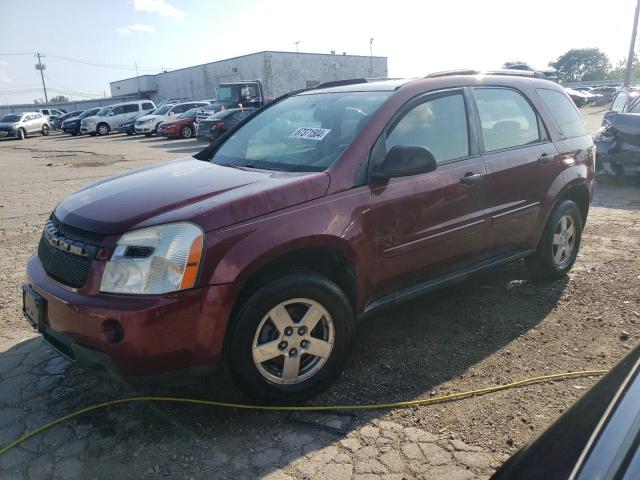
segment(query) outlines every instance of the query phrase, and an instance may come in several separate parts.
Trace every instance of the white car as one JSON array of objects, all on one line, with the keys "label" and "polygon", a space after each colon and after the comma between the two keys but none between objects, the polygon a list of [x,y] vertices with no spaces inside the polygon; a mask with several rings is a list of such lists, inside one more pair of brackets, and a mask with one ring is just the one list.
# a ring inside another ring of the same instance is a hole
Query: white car
[{"label": "white car", "polygon": [[135,127],[136,133],[148,136],[158,133],[158,126],[163,122],[174,119],[179,115],[193,108],[198,108],[208,105],[208,102],[202,101],[191,101],[168,105],[164,105],[147,115],[143,116],[136,120]]},{"label": "white car", "polygon": [[93,136],[98,135],[107,135],[113,130],[117,129],[120,125],[141,112],[151,111],[155,108],[155,104],[149,100],[141,100],[121,103],[108,106],[103,108],[93,116],[87,117],[81,120],[80,131],[83,135],[87,133]]}]

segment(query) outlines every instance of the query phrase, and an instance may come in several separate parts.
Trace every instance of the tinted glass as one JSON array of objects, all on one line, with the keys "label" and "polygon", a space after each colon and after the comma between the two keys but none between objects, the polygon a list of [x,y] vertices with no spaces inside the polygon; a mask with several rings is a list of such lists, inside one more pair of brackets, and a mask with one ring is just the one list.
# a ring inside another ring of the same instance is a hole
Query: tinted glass
[{"label": "tinted glass", "polygon": [[619,112],[623,111],[627,101],[628,97],[625,92],[620,92],[615,98],[611,107],[611,111]]},{"label": "tinted glass", "polygon": [[528,102],[522,95],[512,90],[497,88],[479,88],[474,89],[480,117],[486,151],[491,151],[522,146],[539,142],[540,138],[537,115]]},{"label": "tinted glass", "polygon": [[[391,92],[350,92],[346,93],[325,93],[293,96],[285,99],[260,112],[231,136],[218,150],[212,159],[213,163],[289,171],[322,171],[334,163],[368,121],[371,116],[388,96]],[[354,129],[351,124],[353,114],[358,114],[358,124]]]},{"label": "tinted glass", "polygon": [[560,92],[548,89],[537,89],[537,93],[551,112],[559,127],[563,135],[568,138],[586,135],[587,133],[584,123],[578,111],[573,102]]},{"label": "tinted glass", "polygon": [[166,105],[161,107],[160,107],[152,112],[151,113],[151,114],[156,115],[164,115],[171,110],[171,105]]},{"label": "tinted glass", "polygon": [[172,113],[177,114],[183,113],[191,107],[191,105],[190,104],[187,104],[183,105],[178,105],[174,107],[171,111]]},{"label": "tinted glass", "polygon": [[80,118],[85,118],[96,114],[100,111],[97,109],[90,109],[92,110],[87,110],[82,113],[79,117]]},{"label": "tinted glass", "polygon": [[628,113],[640,113],[640,101],[636,101],[633,105],[628,111]]},{"label": "tinted glass", "polygon": [[149,110],[154,108],[153,104],[151,103],[143,103],[142,105],[142,109],[145,110]]},{"label": "tinted glass", "polygon": [[19,122],[21,117],[20,115],[11,114],[3,117],[0,121],[1,122]]},{"label": "tinted glass", "polygon": [[139,105],[137,104],[130,104],[132,105],[127,105],[123,106],[123,113],[134,113],[139,111]]},{"label": "tinted glass", "polygon": [[115,115],[119,115],[123,113],[124,113],[124,107],[122,106],[117,106],[119,107],[115,107],[112,111],[112,114]]},{"label": "tinted glass", "polygon": [[398,145],[407,146],[423,146],[430,150],[438,163],[469,156],[469,148],[467,119],[465,105],[462,94],[455,94],[434,99],[418,105],[406,114],[397,124],[389,134],[386,141],[388,151],[394,146]]},{"label": "tinted glass", "polygon": [[179,116],[178,118],[183,119],[191,118],[195,118],[198,112],[198,108],[193,108],[189,110],[188,110]]},{"label": "tinted glass", "polygon": [[98,111],[96,115],[99,116],[104,116],[108,114],[112,109],[112,107],[105,107]]}]

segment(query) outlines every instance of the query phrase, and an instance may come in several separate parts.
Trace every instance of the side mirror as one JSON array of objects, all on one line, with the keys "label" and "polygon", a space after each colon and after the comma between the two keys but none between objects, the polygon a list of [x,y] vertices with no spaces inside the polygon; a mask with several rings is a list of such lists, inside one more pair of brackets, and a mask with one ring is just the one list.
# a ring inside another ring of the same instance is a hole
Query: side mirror
[{"label": "side mirror", "polygon": [[114,116],[115,115],[114,111],[110,111],[108,115],[110,116]]},{"label": "side mirror", "polygon": [[420,146],[404,146],[396,145],[389,150],[381,164],[373,168],[372,173],[373,179],[377,181],[384,181],[391,178],[410,176],[423,173],[427,173],[436,170],[437,164],[434,156],[428,148]]}]

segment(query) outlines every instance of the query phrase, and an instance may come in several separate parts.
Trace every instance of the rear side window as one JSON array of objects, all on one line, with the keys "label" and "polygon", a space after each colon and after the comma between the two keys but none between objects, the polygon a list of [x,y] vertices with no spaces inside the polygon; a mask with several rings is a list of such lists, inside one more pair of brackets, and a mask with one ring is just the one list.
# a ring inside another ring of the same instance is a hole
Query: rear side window
[{"label": "rear side window", "polygon": [[124,105],[123,108],[123,113],[132,113],[140,111],[139,110],[139,108],[138,104],[130,104],[128,105]]},{"label": "rear side window", "polygon": [[550,111],[559,127],[562,134],[567,138],[582,136],[587,134],[584,123],[573,102],[560,92],[549,89],[537,89],[537,93]]},{"label": "rear side window", "polygon": [[474,88],[483,133],[485,148],[487,152],[530,145],[541,141],[537,114],[526,99],[519,93],[510,89],[498,88]]},{"label": "rear side window", "polygon": [[122,106],[118,106],[113,109],[111,113],[113,115],[119,115],[123,113],[124,113],[124,107]]},{"label": "rear side window", "polygon": [[142,105],[142,109],[145,110],[149,110],[154,108],[153,104],[151,103],[143,103]]},{"label": "rear side window", "polygon": [[396,145],[409,146],[422,146],[430,150],[438,164],[452,160],[467,157],[469,153],[468,128],[465,104],[462,94],[453,94],[431,100],[420,104],[408,112],[393,128],[386,140],[387,152]]},{"label": "rear side window", "polygon": [[625,92],[620,92],[615,98],[613,102],[611,107],[611,111],[618,112],[623,112],[624,109],[627,102],[628,97]]}]

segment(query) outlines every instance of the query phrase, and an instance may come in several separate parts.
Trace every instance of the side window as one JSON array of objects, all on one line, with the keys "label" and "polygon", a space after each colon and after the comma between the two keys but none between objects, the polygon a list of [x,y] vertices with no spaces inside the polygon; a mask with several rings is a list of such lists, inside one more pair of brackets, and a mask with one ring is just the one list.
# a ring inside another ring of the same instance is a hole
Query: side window
[{"label": "side window", "polygon": [[611,107],[611,111],[618,112],[623,112],[624,109],[627,102],[628,97],[626,93],[622,92],[620,92],[615,98],[613,102]]},{"label": "side window", "polygon": [[179,114],[183,113],[188,109],[189,105],[179,105],[170,110],[175,114]]},{"label": "side window", "polygon": [[110,115],[119,115],[123,113],[124,113],[124,108],[123,106],[114,107]]},{"label": "side window", "polygon": [[123,108],[123,113],[131,113],[138,112],[139,110],[139,105],[137,104],[131,104],[129,105],[125,105]]},{"label": "side window", "polygon": [[640,113],[640,101],[636,101],[628,111],[628,113]]},{"label": "side window", "polygon": [[555,90],[547,89],[536,89],[537,93],[550,111],[557,123],[563,135],[567,138],[582,136],[587,134],[586,128],[582,119],[573,102],[568,99],[564,94]]},{"label": "side window", "polygon": [[501,88],[474,88],[480,118],[486,152],[522,146],[539,142],[541,138],[537,115],[526,99],[520,94],[512,90]]},{"label": "side window", "polygon": [[152,103],[147,103],[149,102],[142,104],[142,109],[145,110],[149,110],[154,108]]},{"label": "side window", "polygon": [[434,156],[437,163],[441,163],[451,160],[462,158],[469,155],[469,145],[467,119],[465,104],[462,94],[458,93],[427,101],[416,106],[400,119],[388,135],[386,140],[387,152],[396,145],[409,146],[422,146],[428,148]]}]

